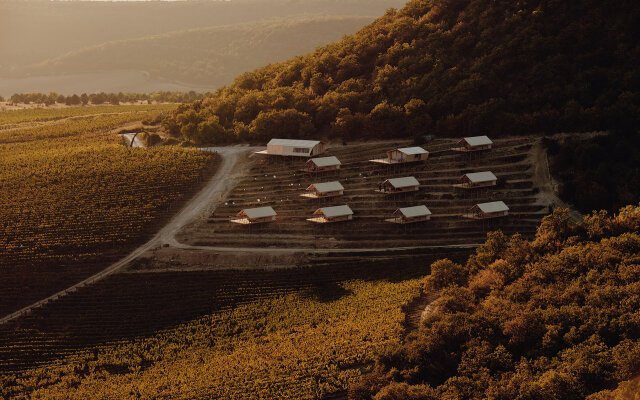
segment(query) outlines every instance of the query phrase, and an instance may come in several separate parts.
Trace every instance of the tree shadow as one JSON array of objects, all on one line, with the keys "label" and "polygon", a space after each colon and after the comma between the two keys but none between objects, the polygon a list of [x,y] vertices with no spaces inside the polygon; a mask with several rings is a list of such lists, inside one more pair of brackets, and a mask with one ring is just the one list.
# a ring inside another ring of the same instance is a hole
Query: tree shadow
[{"label": "tree shadow", "polygon": [[322,303],[328,303],[336,301],[346,296],[353,294],[351,290],[344,288],[339,282],[333,281],[328,281],[326,282],[316,282],[312,284],[312,286],[303,292],[303,296]]}]

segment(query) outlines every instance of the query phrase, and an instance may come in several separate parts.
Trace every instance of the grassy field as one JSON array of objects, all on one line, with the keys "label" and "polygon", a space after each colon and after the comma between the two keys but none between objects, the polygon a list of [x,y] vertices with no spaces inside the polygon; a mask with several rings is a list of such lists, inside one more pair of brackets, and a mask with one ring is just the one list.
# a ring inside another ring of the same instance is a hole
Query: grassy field
[{"label": "grassy field", "polygon": [[405,316],[401,308],[419,294],[422,276],[429,272],[428,265],[442,254],[413,255],[412,262],[398,264],[394,261],[348,264],[340,262],[322,267],[275,271],[215,271],[169,272],[131,271],[115,275],[38,310],[33,314],[0,329],[0,370],[8,371],[0,378],[1,396],[8,398],[70,399],[91,398],[256,398],[319,399],[326,394],[342,391],[368,368],[378,353],[403,339]]},{"label": "grassy field", "polygon": [[[146,149],[129,149],[122,146],[121,138],[110,131],[123,124],[152,118],[174,106],[150,106],[71,108],[60,110],[42,110],[12,111],[0,114],[0,122],[14,126],[0,131],[0,201],[3,205],[0,212],[0,315],[4,315],[80,280],[107,265],[143,241],[163,219],[170,215],[215,167],[215,156],[197,151],[173,147]],[[30,125],[39,121],[49,121],[36,127]]]},{"label": "grassy field", "polygon": [[[245,179],[239,183],[209,221],[185,232],[180,238],[183,243],[216,246],[278,246],[283,243],[300,247],[394,247],[402,246],[481,243],[489,229],[502,229],[507,233],[532,234],[541,217],[547,212],[547,207],[538,200],[538,191],[533,178],[533,147],[537,139],[533,138],[499,139],[493,151],[468,157],[448,150],[456,141],[449,139],[438,139],[424,146],[432,153],[425,163],[397,167],[374,164],[368,160],[398,146],[406,146],[408,142],[385,142],[337,146],[329,149],[328,154],[337,156],[342,163],[342,170],[318,175],[300,172],[303,161],[289,163],[274,161],[255,165],[245,173]],[[228,218],[246,207],[273,206],[282,222],[258,227],[239,226],[228,222]],[[483,222],[466,219],[459,216],[475,204],[502,200],[510,207],[511,215],[503,219]],[[403,226],[385,222],[398,207],[405,207],[424,203],[433,213],[432,220],[426,223]],[[318,225],[306,221],[318,207],[347,204],[354,210],[354,220],[342,223]],[[493,171],[499,179],[497,187],[467,192],[454,189],[452,185],[466,172]],[[373,191],[385,178],[415,176],[422,185],[419,192],[388,196]],[[311,183],[339,180],[345,188],[344,196],[318,200],[299,197]]]}]

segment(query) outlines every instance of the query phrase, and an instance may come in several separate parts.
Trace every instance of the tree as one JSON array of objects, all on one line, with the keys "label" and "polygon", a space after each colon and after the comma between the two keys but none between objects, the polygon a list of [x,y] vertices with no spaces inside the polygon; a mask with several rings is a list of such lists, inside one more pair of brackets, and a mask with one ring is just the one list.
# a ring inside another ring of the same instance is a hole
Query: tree
[{"label": "tree", "polygon": [[413,98],[404,105],[405,116],[407,121],[407,127],[413,137],[421,136],[427,133],[432,126],[433,121],[427,110],[426,103],[420,99]]},{"label": "tree", "polygon": [[444,259],[434,262],[431,266],[431,273],[430,278],[436,288],[444,288],[449,286],[464,285],[466,282],[468,275],[467,271],[463,266],[448,259]]},{"label": "tree", "polygon": [[572,221],[569,213],[569,209],[565,208],[556,208],[552,214],[546,216],[542,219],[541,223],[536,232],[536,237],[533,243],[534,247],[539,250],[544,249],[548,251],[561,249],[569,237],[576,234],[576,224]]},{"label": "tree", "polygon": [[66,104],[69,105],[77,105],[81,104],[81,98],[77,95],[75,94],[66,98]]},{"label": "tree", "polygon": [[405,136],[404,117],[404,111],[401,107],[391,104],[385,100],[373,108],[368,116],[369,124],[368,129],[376,133],[376,136],[381,137],[393,138]]},{"label": "tree", "polygon": [[224,144],[230,141],[232,138],[220,124],[218,117],[214,116],[198,124],[197,132],[195,137],[195,141],[197,145],[208,144]]},{"label": "tree", "polygon": [[436,400],[440,398],[435,390],[428,386],[424,385],[419,385],[411,386],[403,382],[401,383],[393,382],[378,392],[373,398],[373,400]]},{"label": "tree", "polygon": [[348,108],[341,108],[338,112],[334,122],[331,125],[333,136],[341,138],[344,140],[349,140],[358,137],[364,126],[364,122],[362,116],[352,114]]},{"label": "tree", "polygon": [[277,136],[290,137],[308,137],[313,130],[313,125],[308,114],[300,112],[294,109],[260,112],[251,124],[251,131],[253,135],[264,138]]}]

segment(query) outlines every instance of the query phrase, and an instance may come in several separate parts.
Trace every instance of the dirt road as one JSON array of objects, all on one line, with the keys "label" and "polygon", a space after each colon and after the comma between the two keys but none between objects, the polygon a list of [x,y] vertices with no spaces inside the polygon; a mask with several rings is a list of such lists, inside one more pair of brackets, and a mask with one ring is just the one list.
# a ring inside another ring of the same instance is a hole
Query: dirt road
[{"label": "dirt road", "polygon": [[538,141],[533,150],[533,161],[534,169],[533,178],[535,186],[539,188],[538,199],[538,203],[542,205],[550,205],[553,207],[559,207],[568,208],[570,211],[569,216],[576,222],[581,222],[584,217],[583,215],[572,207],[561,200],[557,194],[554,185],[550,172],[547,154],[541,141]]},{"label": "dirt road", "polygon": [[174,217],[157,235],[158,240],[163,244],[167,244],[173,247],[182,248],[180,243],[174,238],[180,229],[199,218],[205,218],[209,216],[217,204],[233,187],[242,173],[242,168],[243,164],[240,160],[242,155],[252,150],[250,147],[234,146],[232,147],[208,148],[201,149],[207,151],[212,151],[216,152],[222,156],[222,162],[216,174],[212,179],[209,184],[198,193],[181,212]]},{"label": "dirt road", "polygon": [[127,147],[145,147],[141,140],[139,138],[137,133],[125,133],[127,134],[122,134],[122,136],[127,143]]},{"label": "dirt road", "polygon": [[314,248],[292,247],[234,247],[212,246],[200,246],[183,244],[174,239],[169,244],[173,247],[186,250],[195,250],[223,252],[260,253],[280,254],[303,253],[373,253],[378,252],[401,251],[419,250],[428,249],[471,249],[479,247],[481,243],[471,243],[447,245],[436,245],[414,246],[399,247],[355,248]]}]

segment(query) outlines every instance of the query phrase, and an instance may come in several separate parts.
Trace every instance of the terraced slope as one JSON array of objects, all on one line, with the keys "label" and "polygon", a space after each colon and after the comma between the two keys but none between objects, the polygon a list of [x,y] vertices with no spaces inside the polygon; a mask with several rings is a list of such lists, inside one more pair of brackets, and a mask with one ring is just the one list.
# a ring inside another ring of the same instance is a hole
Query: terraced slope
[{"label": "terraced slope", "polygon": [[[257,163],[234,189],[208,222],[188,229],[177,237],[180,242],[198,246],[322,248],[345,247],[384,248],[411,246],[465,244],[482,243],[488,230],[499,228],[510,234],[518,232],[528,236],[533,233],[540,219],[548,210],[548,200],[541,199],[534,178],[534,146],[538,138],[499,139],[493,151],[469,157],[449,150],[456,141],[449,139],[438,139],[425,146],[431,153],[426,163],[394,167],[376,164],[367,161],[389,149],[409,144],[406,142],[382,142],[336,146],[327,153],[336,156],[343,164],[339,171],[320,174],[300,172],[304,160],[289,162],[274,159],[262,165]],[[273,206],[281,222],[257,227],[240,226],[227,221],[241,209],[260,206]],[[503,200],[511,209],[510,217],[492,221],[475,221],[460,217],[475,203]],[[318,225],[306,221],[318,207],[348,204],[355,212],[353,221],[332,224]],[[433,213],[431,222],[400,226],[385,221],[397,208],[425,204]],[[464,173],[491,170],[499,179],[497,187],[466,192],[452,187]],[[421,184],[419,192],[387,196],[374,191],[386,178],[415,176]],[[339,180],[345,188],[344,196],[315,200],[300,196],[311,183]]]}]

